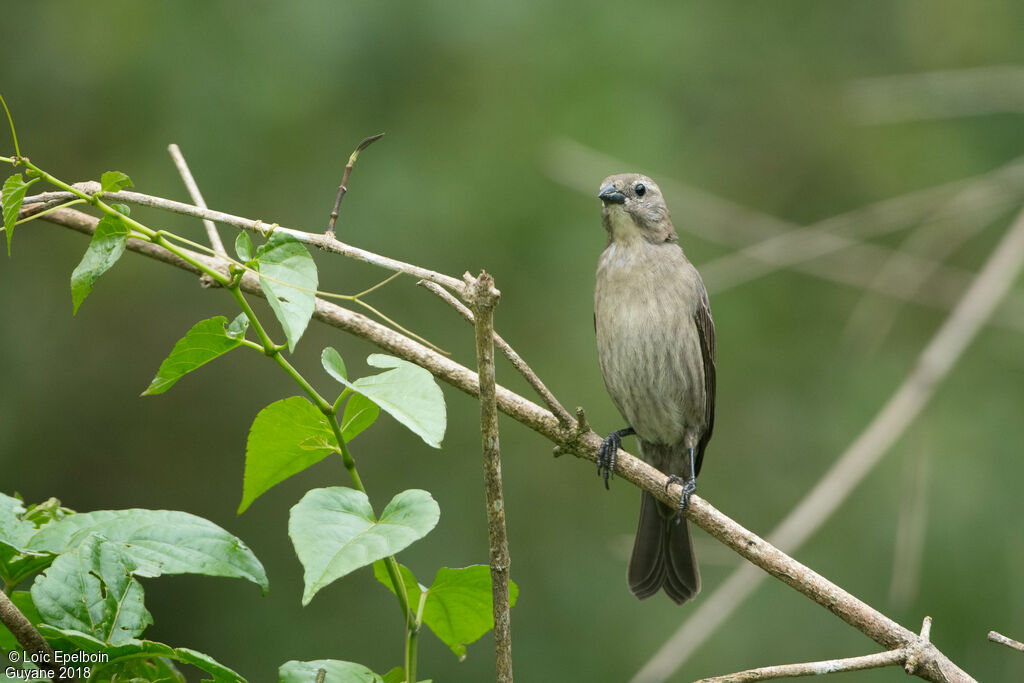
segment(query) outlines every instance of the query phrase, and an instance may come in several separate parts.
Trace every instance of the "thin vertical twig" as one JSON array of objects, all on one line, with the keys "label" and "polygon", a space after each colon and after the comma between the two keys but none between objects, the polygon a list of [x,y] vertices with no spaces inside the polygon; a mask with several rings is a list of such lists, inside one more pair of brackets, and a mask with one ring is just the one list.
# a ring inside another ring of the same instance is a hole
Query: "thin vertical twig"
[{"label": "thin vertical twig", "polygon": [[[916,366],[872,421],[813,488],[767,538],[770,543],[786,552],[792,552],[806,541],[835,511],[889,450],[931,399],[939,385],[1007,293],[1024,265],[1024,212],[1021,212],[989,257],[984,266],[940,328],[918,357]],[[681,666],[758,586],[766,575],[750,565],[742,565],[705,600],[634,676],[633,683],[662,682]]]},{"label": "thin vertical twig", "polygon": [[[208,209],[207,205],[188,166],[178,145],[173,143],[168,146],[168,150],[194,204],[201,209]],[[225,256],[227,255],[224,245],[213,221],[203,218],[203,223],[206,230],[212,247],[217,254]]]},{"label": "thin vertical twig", "polygon": [[481,436],[483,449],[493,604],[496,665],[496,680],[500,683],[512,683],[509,582],[510,578],[510,564],[503,497],[499,437],[497,419],[493,312],[501,293],[495,289],[493,278],[482,270],[480,276],[473,279],[468,273],[464,276],[475,318],[475,331],[481,407]]},{"label": "thin vertical twig", "polygon": [[343,177],[338,189],[335,203],[331,212],[327,232],[330,237],[333,237],[335,233],[335,226],[339,213],[340,205],[343,198],[347,191],[347,183],[354,165],[360,153],[370,145],[384,136],[384,132],[363,139],[352,153],[344,170]]}]

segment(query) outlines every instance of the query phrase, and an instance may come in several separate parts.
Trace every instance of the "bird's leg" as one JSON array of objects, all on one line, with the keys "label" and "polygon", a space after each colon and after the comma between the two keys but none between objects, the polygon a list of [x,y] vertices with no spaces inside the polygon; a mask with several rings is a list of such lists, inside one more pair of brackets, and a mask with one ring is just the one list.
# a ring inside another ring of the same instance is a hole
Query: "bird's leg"
[{"label": "bird's leg", "polygon": [[603,477],[606,489],[609,489],[609,480],[613,476],[617,457],[617,452],[621,445],[621,441],[623,437],[635,434],[633,428],[628,427],[610,433],[603,441],[599,449],[597,461],[598,474]]},{"label": "bird's leg", "polygon": [[691,447],[688,451],[689,471],[689,476],[685,478],[670,474],[665,485],[666,491],[672,483],[680,483],[682,486],[682,492],[679,504],[676,513],[675,520],[677,524],[682,520],[683,512],[688,506],[691,495],[696,491],[695,456],[695,448]]}]

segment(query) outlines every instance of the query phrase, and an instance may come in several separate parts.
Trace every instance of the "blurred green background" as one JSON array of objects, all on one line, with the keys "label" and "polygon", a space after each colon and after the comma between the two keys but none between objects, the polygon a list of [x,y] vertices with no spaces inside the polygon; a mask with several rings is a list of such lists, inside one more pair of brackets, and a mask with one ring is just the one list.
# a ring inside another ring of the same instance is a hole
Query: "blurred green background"
[{"label": "blurred green background", "polygon": [[[701,2],[600,5],[525,1],[509,3],[4,2],[0,89],[13,111],[23,153],[67,181],[87,180],[114,168],[130,174],[141,192],[187,199],[165,146],[180,144],[211,207],[300,229],[323,230],[348,153],[366,134],[388,133],[359,159],[339,219],[339,236],[357,246],[455,275],[487,268],[503,293],[496,324],[566,406],[583,405],[598,432],[624,426],[605,394],[597,364],[591,316],[593,271],[604,241],[595,189],[608,173],[642,169],[662,183],[686,252],[699,268],[751,242],[746,215],[699,206],[687,186],[801,226],[887,198],[990,172],[1024,154],[1024,5],[1018,1]],[[301,570],[286,536],[288,509],[311,487],[347,483],[344,469],[332,459],[273,489],[237,518],[247,428],[263,405],[298,392],[280,372],[254,354],[236,353],[189,377],[164,397],[139,399],[166,352],[197,319],[234,312],[229,298],[172,269],[129,255],[109,273],[73,320],[67,278],[87,245],[84,237],[45,223],[19,227],[12,257],[0,261],[0,489],[36,501],[55,495],[74,509],[172,508],[207,517],[243,538],[265,563],[272,583],[268,598],[244,583],[193,576],[146,581],[152,638],[205,651],[256,681],[272,681],[286,659],[347,658],[383,672],[400,663],[402,626],[393,600],[365,569],[321,592],[309,607],[300,608]],[[796,557],[913,630],[932,614],[934,642],[980,681],[1024,681],[1024,657],[985,640],[989,628],[1024,638],[1024,359],[1021,317],[1000,309],[905,436]],[[888,400],[946,313],[789,269],[711,294],[719,341],[717,425],[700,482],[700,494],[743,525],[767,535]],[[621,481],[605,492],[588,461],[551,457],[550,443],[505,418],[501,425],[513,576],[522,593],[513,614],[514,670],[521,681],[627,681],[695,607],[632,598],[624,578],[640,494]],[[397,491],[415,486],[433,492],[443,511],[436,531],[400,556],[426,583],[438,568],[488,561],[476,402],[447,386],[450,423],[442,451],[434,451],[387,417],[352,448],[378,509]],[[876,645],[793,591],[771,580],[671,679],[682,681],[761,665],[866,654]],[[374,305],[472,364],[472,329],[428,293],[404,278],[372,296]],[[950,266],[976,271],[1024,201],[1019,181],[983,219],[964,211],[949,220]],[[490,636],[472,646],[462,664],[429,635],[422,639],[420,673],[438,682],[494,679]],[[296,352],[296,364],[330,388],[317,360],[324,345],[337,346],[354,374],[365,374],[370,345],[314,324]],[[319,258],[323,288],[353,294],[386,274],[343,258]],[[737,557],[697,531],[705,598],[738,565]],[[202,238],[198,222],[136,209],[147,223]],[[900,249],[931,209],[907,217],[901,230],[871,239],[881,248]],[[896,539],[907,518],[924,525],[917,544]],[[499,364],[498,381],[531,396],[509,365]],[[844,680],[905,680],[893,670],[845,675]],[[870,279],[879,262],[854,263]],[[893,322],[883,329],[871,323],[886,310]],[[892,81],[888,76],[957,72]],[[869,233],[877,215],[856,224]]]}]

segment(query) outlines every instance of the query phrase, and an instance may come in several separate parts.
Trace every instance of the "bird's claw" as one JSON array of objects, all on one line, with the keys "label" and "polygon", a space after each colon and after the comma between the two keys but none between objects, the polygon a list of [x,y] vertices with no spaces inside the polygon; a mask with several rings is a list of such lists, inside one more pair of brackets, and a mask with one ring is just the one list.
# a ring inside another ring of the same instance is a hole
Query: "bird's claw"
[{"label": "bird's claw", "polygon": [[676,511],[675,520],[677,524],[681,521],[685,510],[688,507],[691,495],[696,492],[696,484],[695,479],[680,477],[676,475],[669,475],[666,482],[665,488],[666,492],[672,483],[679,483],[682,487],[682,491],[679,504]]},{"label": "bird's claw", "polygon": [[608,435],[603,441],[598,451],[597,466],[598,475],[603,478],[604,482],[605,488],[609,490],[609,480],[613,477],[615,466],[617,459],[617,452],[621,445],[621,437],[617,431]]},{"label": "bird's claw", "polygon": [[621,446],[622,437],[636,434],[632,428],[629,427],[611,432],[603,441],[598,451],[597,464],[598,475],[603,478],[606,490],[609,488],[609,481],[614,475],[615,466],[617,461],[617,452]]}]

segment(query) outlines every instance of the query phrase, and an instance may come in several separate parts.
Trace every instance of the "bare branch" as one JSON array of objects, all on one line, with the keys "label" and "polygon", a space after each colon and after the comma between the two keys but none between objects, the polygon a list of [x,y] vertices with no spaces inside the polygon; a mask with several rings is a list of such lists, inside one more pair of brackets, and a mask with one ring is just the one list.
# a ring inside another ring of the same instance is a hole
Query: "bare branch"
[{"label": "bare branch", "polygon": [[466,273],[464,277],[475,317],[475,329],[481,413],[481,436],[484,460],[490,563],[492,585],[496,666],[496,680],[500,683],[513,683],[511,650],[509,579],[510,581],[510,558],[506,529],[496,399],[493,312],[501,294],[494,287],[493,277],[482,271],[477,279]]},{"label": "bare branch", "polygon": [[361,151],[383,137],[385,133],[380,133],[363,139],[352,153],[344,170],[342,180],[339,187],[335,203],[331,212],[327,231],[327,235],[333,237],[335,233],[335,226],[339,213],[340,205],[344,196],[347,192],[347,183],[354,165]]},{"label": "bare branch", "polygon": [[931,120],[1024,111],[1024,67],[1007,65],[994,65],[974,68],[882,76],[852,81],[847,85],[846,100],[851,117],[859,123],[876,125],[910,121]]},{"label": "bare branch", "polygon": [[[194,204],[198,207],[203,209],[207,208],[205,201],[178,145],[173,143],[169,145],[168,150]],[[214,223],[208,219],[203,219],[203,223],[208,235],[211,245],[215,252],[221,255],[228,255]]]},{"label": "bare branch", "polygon": [[1010,638],[995,631],[990,631],[988,634],[988,640],[998,643],[1019,651],[1024,653],[1024,643]]},{"label": "bare branch", "polygon": [[763,667],[721,676],[701,679],[695,683],[746,683],[754,681],[812,676],[902,665],[906,657],[906,652],[902,648],[879,653],[857,657]]},{"label": "bare branch", "polygon": [[[202,208],[176,201],[129,191],[104,194],[104,200],[150,207],[208,220],[232,226],[265,236],[271,230],[287,233],[299,241],[321,249],[394,271],[403,271],[412,276],[440,284],[463,296],[465,284],[459,279],[417,266],[376,254],[341,242],[328,235],[310,233],[233,215],[218,211]],[[24,206],[41,202],[44,208],[76,197],[70,193],[59,191],[43,193],[24,199]],[[101,189],[99,183],[87,182],[75,186],[91,195]]]},{"label": "bare branch", "polygon": [[[969,681],[973,680],[932,645],[741,526],[695,494],[685,512],[687,518],[755,565],[807,596],[888,649],[913,646],[922,649],[915,675],[930,681]],[[479,396],[478,375],[469,369],[362,315],[317,298],[314,318],[368,340],[386,351],[423,367],[440,379],[473,396]],[[555,443],[561,452],[570,452],[595,463],[602,438],[589,429],[580,429],[578,422],[563,427],[552,413],[499,385],[495,389],[497,408]],[[678,484],[670,484],[666,475],[625,451],[620,450],[615,469],[619,477],[649,492],[669,506],[678,506],[681,490]],[[90,234],[96,229],[97,219],[77,211],[62,209],[48,214],[42,219]],[[194,268],[149,243],[130,239],[127,248],[194,272]],[[245,273],[241,283],[242,290],[258,296],[264,296],[255,273]],[[221,259],[194,253],[193,258],[213,268],[225,268]],[[931,376],[935,363],[926,363],[932,383],[939,378]],[[979,278],[991,280],[987,268]],[[1024,236],[1024,228],[1013,232]]]},{"label": "bare branch", "polygon": [[[831,515],[888,451],[892,445],[920,413],[933,395],[941,382],[1008,291],[1024,264],[1024,212],[1020,213],[949,316],[919,356],[914,369],[872,421],[816,485],[768,537],[772,543],[791,552],[804,543]],[[735,571],[712,595],[703,602],[634,677],[634,683],[664,680],[684,662],[761,582],[764,576],[745,566]],[[881,643],[891,649],[892,643]]]},{"label": "bare branch", "polygon": [[[538,394],[563,425],[568,425],[573,422],[573,418],[548,389],[532,369],[510,345],[496,332],[494,332],[494,343],[515,368]],[[474,313],[443,288],[431,282],[421,281],[419,283],[454,309],[471,324],[475,323]]]}]

